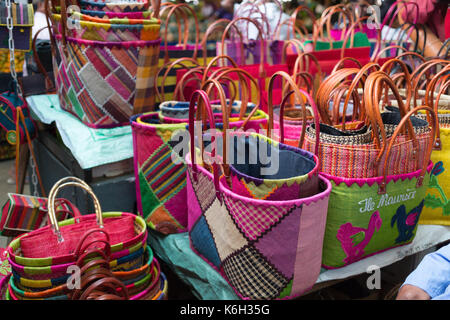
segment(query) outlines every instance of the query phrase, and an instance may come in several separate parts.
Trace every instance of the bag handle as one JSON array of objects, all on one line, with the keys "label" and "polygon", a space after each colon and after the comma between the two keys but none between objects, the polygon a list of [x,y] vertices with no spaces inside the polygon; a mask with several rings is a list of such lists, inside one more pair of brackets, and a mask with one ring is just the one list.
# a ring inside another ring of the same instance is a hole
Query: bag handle
[{"label": "bag handle", "polygon": [[[347,94],[345,98],[343,109],[342,126],[342,130],[345,130],[346,114],[349,102],[351,96],[353,99],[353,103],[354,107],[353,114],[353,121],[358,120],[362,120],[366,117],[364,95],[360,96],[357,90],[360,84],[362,89],[364,93],[365,82],[370,70],[374,71],[378,71],[381,67],[376,63],[370,62],[365,65],[358,71],[350,84],[348,88]],[[338,103],[334,102],[333,106],[339,110],[340,105]],[[359,111],[359,118],[356,117]],[[334,119],[338,119],[339,112],[336,118]]]},{"label": "bag handle", "polygon": [[332,74],[341,69],[345,67],[345,62],[348,61],[355,63],[357,68],[362,68],[362,63],[361,65],[360,61],[355,58],[351,57],[343,57],[336,63],[331,73]]},{"label": "bag handle", "polygon": [[[222,23],[227,23],[227,26],[231,21],[231,20],[223,18],[215,21],[211,24],[208,27],[203,37],[201,44],[203,55],[204,66],[206,67],[207,63],[207,40],[212,33],[212,32],[216,30],[220,27]],[[243,41],[243,36],[239,29],[236,25],[233,25],[235,30],[238,34],[240,37],[242,43]],[[224,29],[227,27],[223,25]]]},{"label": "bag handle", "polygon": [[205,68],[201,66],[197,67],[191,68],[190,69],[186,71],[186,72],[177,83],[175,87],[174,93],[174,97],[176,100],[185,101],[184,92],[185,87],[189,82],[196,81],[197,81],[201,87],[201,84]]},{"label": "bag handle", "polygon": [[[304,5],[299,5],[292,13],[290,19],[291,20],[294,34],[295,34],[295,30],[297,19],[298,14],[301,12],[306,12],[309,16],[311,19],[312,24],[314,27],[317,21],[316,17],[312,10],[308,7]],[[305,35],[306,37],[308,34],[308,32],[306,32]],[[302,27],[304,27],[305,28],[302,22]]]},{"label": "bag handle", "polygon": [[[129,300],[128,290],[123,282],[113,276],[111,277],[103,277],[100,279],[89,285],[89,287],[84,290],[79,299],[82,300],[88,300],[89,296],[97,292],[100,296],[100,298],[106,300],[106,299],[125,300]],[[119,295],[115,294],[120,292],[122,295],[122,297],[118,296]],[[120,287],[120,291],[116,290]],[[115,293],[107,293],[111,291]]]},{"label": "bag handle", "polygon": [[[79,218],[82,216],[79,210],[73,203],[66,199],[62,198],[59,198],[55,199],[55,206],[61,205],[65,205],[71,210],[59,210],[55,211],[56,214],[61,213],[65,213],[70,215],[74,218],[75,218],[77,222],[79,222]],[[50,225],[50,220],[49,221],[48,219],[47,224]]]},{"label": "bag handle", "polygon": [[[39,57],[37,53],[36,44],[37,38],[38,36],[43,30],[48,29],[50,34],[50,38],[52,36],[50,30],[49,26],[45,26],[37,31],[34,38],[33,39],[32,43],[33,57],[36,63],[38,68],[43,75],[44,75],[46,91],[48,93],[55,92],[56,89],[51,80],[46,70],[42,64]],[[56,56],[55,50],[54,49],[52,45],[51,48],[52,55]]]},{"label": "bag handle", "polygon": [[[253,23],[259,32],[259,37],[261,42],[260,51],[260,57],[261,57],[259,69],[259,78],[265,78],[266,74],[264,67],[265,56],[264,43],[263,32],[261,27],[259,23],[252,19],[245,17],[239,17],[233,19],[226,27],[222,36],[221,43],[221,55],[224,55],[225,41],[227,35],[231,27],[237,22],[242,20],[247,21]],[[245,65],[244,56],[244,47],[242,42],[241,44],[241,65]]]},{"label": "bag handle", "polygon": [[[309,52],[303,52],[298,55],[294,64],[293,72],[293,76],[297,74],[301,71],[309,72],[309,58],[313,61],[317,69],[317,71],[314,78],[312,92],[314,98],[314,94],[317,90],[316,88],[318,87],[319,83],[323,80],[324,76],[321,65],[317,58],[313,53]],[[305,68],[303,65],[304,59],[305,61]],[[305,59],[306,56],[308,59]]]},{"label": "bag handle", "polygon": [[423,166],[420,175],[417,180],[416,186],[417,188],[422,186],[424,177],[426,173],[430,160],[431,155],[433,148],[436,131],[437,115],[431,107],[427,106],[419,106],[408,112],[401,120],[390,140],[386,151],[386,155],[383,167],[383,182],[380,184],[378,194],[385,194],[386,192],[387,177],[388,161],[394,144],[397,136],[403,131],[405,125],[412,126],[410,118],[411,116],[421,110],[428,112],[432,121],[430,138],[431,142],[430,142],[426,151],[426,155],[424,159]]},{"label": "bag handle", "polygon": [[[247,5],[251,6],[250,12],[245,16],[250,17],[256,10],[260,15],[262,20],[267,27],[267,32],[265,32],[266,38],[272,40],[274,39],[273,35],[276,33],[271,29],[269,18],[267,16],[267,11],[266,4],[270,1],[264,0],[258,0],[255,2],[245,2],[238,8],[238,12],[234,15],[239,18],[239,11]],[[275,3],[279,10],[279,15],[276,24],[277,27],[280,23],[282,18],[283,12],[283,8],[281,4],[278,0],[274,0],[273,3]],[[264,12],[260,9],[261,4],[264,8]]]},{"label": "bag handle", "polygon": [[[239,117],[239,120],[242,120],[245,115],[250,98],[250,88],[252,83],[254,84],[257,95],[257,100],[254,107],[247,118],[244,122],[243,127],[247,123],[260,106],[261,102],[261,97],[258,82],[253,76],[244,69],[236,68],[222,68],[215,71],[211,74],[211,78],[217,79],[218,80],[227,75],[233,73],[237,74],[239,78],[239,82],[242,89],[241,102],[242,100]],[[250,87],[247,81],[247,80],[250,81]],[[231,112],[231,105],[230,110]]]},{"label": "bag handle", "polygon": [[98,199],[95,195],[91,188],[83,181],[75,177],[67,177],[58,181],[52,188],[49,195],[48,202],[48,214],[50,218],[50,222],[52,226],[52,229],[58,238],[58,242],[64,241],[60,229],[59,225],[56,220],[55,209],[55,198],[57,193],[62,189],[69,186],[78,187],[86,191],[88,195],[90,195],[93,201],[94,205],[95,212],[97,219],[97,223],[101,229],[103,226],[103,218],[100,204]]},{"label": "bag handle", "polygon": [[[225,69],[229,67],[220,67],[216,70],[211,73],[211,70],[219,60],[226,60],[231,64],[234,69],[238,68],[237,64],[230,56],[226,55],[219,55],[215,57],[208,63],[208,64],[205,69],[202,80],[202,87],[206,81],[212,77],[212,73],[215,77],[215,75],[222,70],[227,70]],[[241,110],[240,115],[245,114],[245,111],[247,107],[247,105],[241,104]],[[238,73],[239,80],[241,84],[243,84],[242,82],[243,78],[241,73]],[[231,113],[232,102],[234,101],[230,101],[230,111]],[[246,89],[247,87],[245,82],[245,84],[244,83]]]},{"label": "bag handle", "polygon": [[[318,155],[319,129],[319,114],[315,103],[311,96],[305,91],[297,87],[296,84],[290,75],[283,71],[276,71],[269,81],[268,90],[268,110],[269,118],[267,132],[267,137],[272,137],[274,125],[273,122],[274,111],[273,100],[273,87],[276,79],[279,77],[287,82],[287,86],[292,90],[288,94],[283,97],[282,103],[280,106],[280,138],[284,141],[284,106],[289,96],[293,93],[301,101],[305,96],[313,110],[316,127],[316,147],[315,154]],[[307,122],[307,113],[306,106],[302,104],[303,115],[302,130],[299,143],[299,149],[303,145],[304,137],[306,132]]]},{"label": "bag handle", "polygon": [[[425,105],[433,106],[437,117],[439,110],[439,102],[441,96],[445,91],[450,86],[449,75],[444,73],[447,73],[450,69],[449,65],[445,66],[440,72],[435,75],[428,85],[426,90],[425,99]],[[434,150],[442,150],[442,142],[440,136],[439,121],[437,121],[436,139],[435,140]],[[433,104],[436,85],[440,80],[443,80],[440,88],[436,98],[436,100]]]},{"label": "bag handle", "polygon": [[[303,24],[299,27],[295,25],[292,21],[292,18],[289,17],[284,20],[279,24],[276,27],[274,31],[274,35],[273,39],[280,40],[281,27],[288,24],[287,39],[295,38],[293,39],[299,39],[295,36],[298,35],[300,36],[300,39],[305,40],[308,34],[308,30],[306,28]],[[292,38],[290,34],[291,30],[289,30],[289,26],[292,26],[293,31]]]},{"label": "bag handle", "polygon": [[[406,85],[406,107],[407,112],[410,108],[410,103],[412,95],[411,78],[410,74],[407,67],[405,63],[399,59],[395,58],[387,61],[381,66],[380,71],[382,71],[389,75],[393,81],[400,77],[404,78]],[[398,65],[403,71],[393,75],[390,75],[394,64]],[[389,102],[388,101],[388,93],[389,89],[386,85],[385,103]]]},{"label": "bag handle", "polygon": [[[376,68],[376,64],[369,64],[362,67],[362,69],[352,68],[344,68],[338,70],[323,81],[317,91],[316,98],[317,107],[322,121],[323,122],[328,125],[334,125],[329,113],[329,102],[333,99],[333,95],[337,93],[336,89],[348,88],[349,86],[346,102],[344,102],[344,112],[346,112],[351,93],[356,91],[357,85],[365,80],[365,73],[371,68]],[[362,117],[365,113],[364,108],[361,107],[362,103],[359,102],[359,95],[357,98],[353,98],[355,104],[353,108],[358,109]],[[353,82],[348,80],[350,77],[354,77]],[[339,123],[338,118],[336,118],[334,122]],[[356,110],[354,110],[354,114],[356,114]],[[344,129],[345,127],[345,121],[344,123]]]},{"label": "bag handle", "polygon": [[[355,27],[359,25],[361,25],[361,23],[369,18],[368,16],[363,16],[365,17],[358,18],[350,27],[345,33],[341,50],[341,58],[342,60],[345,56],[345,52],[347,44],[349,38],[350,36],[350,48],[353,48],[354,42],[354,35]],[[376,29],[377,33],[376,44],[371,58],[375,56],[378,51],[380,50],[381,44],[381,31],[380,29]]]},{"label": "bag handle", "polygon": [[[325,39],[323,31],[324,24],[327,28],[327,34],[330,35],[331,27],[331,19],[334,14],[339,13],[343,14],[347,18],[348,24],[352,25],[353,21],[352,18],[347,11],[338,6],[332,6],[328,13],[323,17],[319,20],[319,24],[314,29],[312,40],[313,44],[313,50],[316,50],[317,41],[320,39]],[[328,36],[328,41],[331,49],[335,49],[333,47],[333,40],[331,36]]]},{"label": "bag handle", "polygon": [[[196,104],[198,108],[205,109],[208,120],[211,128],[215,130],[215,124],[213,114],[208,96],[208,94],[203,90],[195,90],[191,97],[189,109],[189,126],[188,126],[190,137],[190,154],[192,166],[193,174],[193,178],[197,183],[198,179],[198,170],[196,160],[195,142],[194,123],[194,114]],[[218,182],[219,175],[218,166],[219,165],[215,162],[212,163],[214,178],[215,176],[214,183],[216,190],[216,195],[220,201],[222,201],[219,187]],[[203,133],[203,129],[201,129],[200,135],[198,140],[201,147],[203,150],[203,141],[202,137]],[[212,153],[212,157],[215,157],[215,147]],[[197,120],[199,120],[198,115],[201,113],[197,113]],[[226,146],[225,140],[222,145]],[[203,162],[203,151],[201,155]],[[214,141],[211,141],[212,143],[216,141],[214,136]],[[227,135],[223,135],[224,137]]]},{"label": "bag handle", "polygon": [[[411,75],[412,85],[412,93],[414,94],[413,101],[413,107],[417,107],[418,89],[423,85],[425,85],[431,81],[429,76],[427,76],[427,72],[431,71],[430,69],[439,65],[446,66],[450,63],[449,61],[441,59],[434,59],[427,61],[419,66]],[[425,74],[426,78],[421,85],[420,81]]]},{"label": "bag handle", "polygon": [[[187,62],[191,63],[195,66],[198,67],[199,65],[197,60],[192,58],[184,57],[183,57],[171,62],[166,63],[160,68],[159,68],[154,77],[155,89],[156,95],[160,102],[165,101],[166,101],[164,88],[165,86],[165,82],[170,71],[176,66],[180,66],[185,69],[189,69],[189,67],[185,64],[183,64],[183,62]],[[162,70],[166,70],[161,81],[161,92],[158,88],[158,79]]]},{"label": "bag handle", "polygon": [[[176,23],[178,31],[178,35],[182,35],[182,26],[180,20],[181,19],[183,19],[184,23],[185,29],[189,27],[188,18],[186,12],[183,10],[175,10],[174,14],[175,14]],[[165,2],[161,4],[160,16],[163,16],[166,11],[176,5],[176,3],[166,2]],[[179,46],[183,46],[183,40],[184,42],[185,47],[187,44],[187,39],[183,39],[183,37],[179,36],[178,39],[178,44]],[[165,62],[167,62],[166,59]]]},{"label": "bag handle", "polygon": [[[197,16],[194,10],[190,6],[185,3],[181,3],[170,6],[170,10],[165,20],[166,20],[165,28],[164,33],[164,49],[165,55],[164,57],[166,64],[170,59],[168,51],[167,37],[168,33],[168,26],[170,19],[172,15],[176,10],[180,10],[181,13],[184,7],[189,10],[192,15],[194,19],[195,25],[195,44],[193,56],[192,58],[195,60],[197,59],[197,54],[199,42],[199,25]],[[189,35],[189,29],[185,25],[184,36],[184,42],[183,49],[186,49],[186,47]],[[185,16],[185,21],[187,25],[187,16]]]},{"label": "bag handle", "polygon": [[[386,51],[393,49],[398,49],[405,51],[403,52],[407,52],[409,51],[405,48],[401,46],[397,45],[391,45],[381,49],[375,56],[375,50],[373,56],[372,54],[371,61],[378,63],[379,59],[380,59],[382,54]],[[398,55],[398,51],[397,50],[396,56]],[[375,58],[372,58],[373,57]]]},{"label": "bag handle", "polygon": [[[77,260],[77,265],[80,266],[85,256],[80,256],[83,254],[89,255],[91,252],[87,252],[85,251],[95,243],[99,242],[105,244],[105,247],[101,251],[104,253],[108,261],[111,253],[110,235],[104,229],[98,228],[94,228],[84,233],[77,246],[75,252],[75,256],[79,258]],[[102,239],[88,240],[90,235],[95,233],[100,233],[104,235],[106,239]]]},{"label": "bag handle", "polygon": [[[394,21],[395,21],[395,17],[399,16],[403,10],[407,10],[406,11],[409,16],[409,12],[408,5],[411,5],[415,7],[416,13],[415,18],[413,24],[416,24],[419,14],[419,7],[417,3],[415,2],[408,1],[404,0],[400,0],[393,3],[388,10],[381,24],[380,29],[382,30],[384,26],[386,26],[388,19],[391,19],[389,23],[388,27],[391,28]],[[392,13],[395,8],[396,10],[394,14],[392,14]],[[400,9],[399,5],[402,4],[401,8]]]},{"label": "bag handle", "polygon": [[[314,80],[311,74],[305,71],[300,71],[296,73],[291,74],[295,82],[299,88],[302,88],[302,84],[305,83],[307,89],[306,91],[313,95],[314,95]],[[302,80],[304,81],[299,81]]]},{"label": "bag handle", "polygon": [[151,0],[151,4],[152,10],[153,11],[152,16],[158,19],[159,19],[161,3],[161,0]]},{"label": "bag handle", "polygon": [[[371,115],[370,117],[372,125],[373,137],[375,147],[381,151],[375,161],[375,165],[377,167],[384,153],[385,153],[388,140],[384,125],[381,118],[379,102],[381,97],[383,87],[388,86],[392,91],[394,96],[398,103],[400,114],[403,119],[407,115],[406,108],[396,86],[388,75],[382,71],[376,71],[369,75],[366,81],[364,89],[364,99],[366,107],[366,111]],[[409,139],[413,141],[414,151],[418,150],[418,142],[410,119],[408,117],[407,128]],[[416,152],[412,156],[417,157]],[[382,138],[380,142],[380,134]]]},{"label": "bag handle", "polygon": [[293,45],[295,47],[296,45],[296,49],[299,49],[298,55],[299,54],[303,52],[306,52],[306,49],[303,43],[298,39],[289,39],[285,41],[284,40],[282,51],[282,59],[281,63],[284,64],[286,63],[287,55],[287,49],[288,47]]},{"label": "bag handle", "polygon": [[[447,58],[450,52],[450,38],[447,38],[443,43],[441,48],[440,49],[437,54],[438,57],[443,58]],[[441,53],[446,48],[447,48],[445,53],[446,54],[442,56]]]}]

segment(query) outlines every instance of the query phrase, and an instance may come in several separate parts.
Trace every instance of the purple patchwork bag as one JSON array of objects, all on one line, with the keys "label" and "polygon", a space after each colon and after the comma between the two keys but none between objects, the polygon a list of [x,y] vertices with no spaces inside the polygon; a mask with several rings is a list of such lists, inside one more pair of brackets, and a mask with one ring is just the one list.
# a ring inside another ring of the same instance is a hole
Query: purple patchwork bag
[{"label": "purple patchwork bag", "polygon": [[[192,111],[190,117],[191,142],[190,153],[186,156],[187,168],[187,196],[189,237],[192,249],[222,275],[240,298],[247,299],[287,299],[303,294],[315,284],[320,272],[322,248],[331,185],[328,180],[319,175],[319,191],[311,196],[294,200],[282,201],[259,200],[239,195],[232,191],[225,176],[219,177],[219,165],[215,162],[207,168],[212,168],[212,172],[203,166],[197,165],[193,155],[197,153],[194,145],[193,124],[194,116]],[[191,103],[200,96],[206,106],[211,128],[215,127],[212,113],[206,93],[198,89],[192,97]],[[215,157],[214,149],[210,156]]]}]

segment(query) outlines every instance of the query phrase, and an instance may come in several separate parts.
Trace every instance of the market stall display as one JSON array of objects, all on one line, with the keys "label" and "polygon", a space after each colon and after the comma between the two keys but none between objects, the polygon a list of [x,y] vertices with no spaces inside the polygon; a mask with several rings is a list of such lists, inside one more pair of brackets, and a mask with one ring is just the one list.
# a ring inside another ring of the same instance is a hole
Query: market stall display
[{"label": "market stall display", "polygon": [[[48,27],[33,31],[33,7],[7,0],[0,5],[0,43],[10,54],[8,70],[13,80],[10,90],[0,94],[0,128],[16,151],[16,193],[10,193],[1,213],[0,233],[7,237],[7,249],[0,252],[0,300],[167,300],[174,273],[200,299],[283,300],[300,298],[333,280],[341,280],[363,273],[372,262],[382,267],[450,240],[448,199],[446,134],[450,120],[448,41],[440,41],[438,56],[427,57],[427,39],[436,39],[429,29],[417,22],[422,6],[411,0],[395,1],[381,17],[370,15],[374,8],[369,0],[335,4],[321,8],[304,4],[291,7],[283,1],[245,0],[235,7],[231,18],[214,14],[207,20],[205,7],[211,4],[149,0],[44,0]],[[17,59],[19,50],[31,51],[26,62],[32,72],[18,80]],[[48,28],[51,40],[41,47],[37,45],[38,34]],[[30,192],[22,190],[30,157]],[[79,268],[80,286],[73,288],[72,268]]]}]

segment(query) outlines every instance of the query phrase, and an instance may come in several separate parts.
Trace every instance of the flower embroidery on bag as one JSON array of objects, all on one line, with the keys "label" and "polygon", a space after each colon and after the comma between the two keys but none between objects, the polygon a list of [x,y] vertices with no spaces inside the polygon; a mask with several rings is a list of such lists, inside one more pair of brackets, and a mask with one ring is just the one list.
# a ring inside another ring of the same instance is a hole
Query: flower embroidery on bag
[{"label": "flower embroidery on bag", "polygon": [[405,205],[401,205],[397,210],[396,214],[392,217],[391,222],[391,227],[394,227],[394,224],[397,223],[397,227],[399,234],[395,241],[396,243],[400,243],[408,241],[412,238],[414,234],[414,230],[417,224],[424,205],[424,200],[422,200],[418,206],[414,208],[408,213],[406,213],[406,209]]},{"label": "flower embroidery on bag", "polygon": [[439,160],[434,166],[431,173],[429,187],[435,189],[440,193],[440,197],[434,196],[436,195],[427,194],[425,198],[425,203],[423,204],[427,207],[434,209],[438,208],[442,208],[443,212],[441,213],[445,216],[450,216],[450,202],[447,198],[445,193],[443,189],[439,184],[437,176],[443,172],[444,172],[443,162]]}]

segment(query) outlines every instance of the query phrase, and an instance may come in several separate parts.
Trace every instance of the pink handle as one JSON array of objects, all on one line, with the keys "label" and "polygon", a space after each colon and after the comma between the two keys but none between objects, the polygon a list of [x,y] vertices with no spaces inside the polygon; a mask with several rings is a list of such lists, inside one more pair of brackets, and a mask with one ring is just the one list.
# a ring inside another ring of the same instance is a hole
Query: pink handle
[{"label": "pink handle", "polygon": [[[195,144],[194,121],[194,113],[196,104],[200,108],[199,98],[203,100],[206,109],[208,120],[212,129],[215,129],[215,123],[213,114],[210,102],[207,93],[203,90],[197,90],[192,93],[189,108],[189,123],[190,145],[190,154],[193,172],[193,176],[195,181],[197,181],[198,170],[196,162],[195,151]],[[214,184],[216,189],[216,194],[217,198],[221,201],[221,195],[219,185],[219,169],[217,163],[213,163]],[[215,156],[215,149],[214,147],[211,154],[214,159]],[[203,144],[201,135],[199,138],[200,144]],[[211,143],[215,142],[215,136],[213,141],[211,138]],[[197,114],[202,114],[202,112],[197,112]],[[201,156],[203,157],[203,153]]]}]

